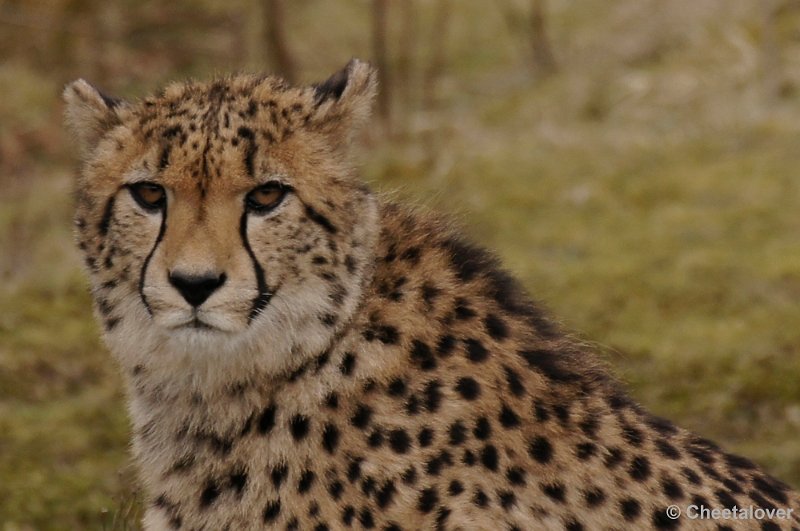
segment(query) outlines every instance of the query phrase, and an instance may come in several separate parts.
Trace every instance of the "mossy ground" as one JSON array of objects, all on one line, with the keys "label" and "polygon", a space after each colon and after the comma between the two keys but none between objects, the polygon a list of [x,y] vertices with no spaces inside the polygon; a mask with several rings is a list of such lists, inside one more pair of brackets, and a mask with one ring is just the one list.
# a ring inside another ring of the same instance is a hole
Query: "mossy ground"
[{"label": "mossy ground", "polygon": [[[544,81],[527,71],[524,36],[511,31],[506,16],[479,0],[453,3],[446,72],[438,82],[434,109],[419,106],[419,76],[394,83],[413,87],[410,107],[396,107],[394,135],[367,134],[361,154],[364,176],[384,193],[451,213],[477,241],[497,250],[510,270],[570,328],[593,343],[644,406],[753,459],[790,484],[800,486],[800,181],[800,108],[795,88],[800,79],[800,43],[791,29],[792,11],[777,20],[778,62],[765,55],[765,28],[756,5],[683,1],[669,2],[551,2],[551,31],[560,72]],[[67,79],[84,75],[81,60],[53,70],[42,66],[63,42],[33,34],[34,52],[21,48],[0,65],[0,279],[0,530],[135,528],[139,509],[127,448],[129,435],[122,386],[112,360],[100,343],[78,257],[71,240],[71,174],[75,167],[68,139],[61,133],[58,88]],[[187,22],[172,22],[167,9],[176,9],[200,26],[218,17],[223,28],[250,5],[238,0],[225,9],[209,1],[196,10],[143,4],[131,13],[129,22],[161,20],[163,32],[180,30],[169,52],[140,52],[156,31],[116,42],[106,85],[142,92],[170,79],[254,66],[254,60],[223,53],[204,55],[210,45],[225,46],[225,29],[199,37]],[[368,4],[304,1],[290,12],[296,54],[304,63],[304,79],[319,79],[354,55],[369,57]],[[420,36],[431,24],[430,7],[422,7]],[[421,37],[416,59],[430,55]],[[75,24],[64,42],[79,38]]]}]

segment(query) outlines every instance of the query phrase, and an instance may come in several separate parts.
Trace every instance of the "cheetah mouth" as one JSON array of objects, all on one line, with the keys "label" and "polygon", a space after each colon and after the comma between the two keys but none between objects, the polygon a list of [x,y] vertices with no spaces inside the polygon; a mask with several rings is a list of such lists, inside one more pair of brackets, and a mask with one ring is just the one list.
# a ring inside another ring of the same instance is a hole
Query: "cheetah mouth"
[{"label": "cheetah mouth", "polygon": [[223,330],[206,322],[201,320],[198,316],[195,315],[189,320],[177,325],[170,327],[173,330],[199,330],[208,331],[223,332]]}]

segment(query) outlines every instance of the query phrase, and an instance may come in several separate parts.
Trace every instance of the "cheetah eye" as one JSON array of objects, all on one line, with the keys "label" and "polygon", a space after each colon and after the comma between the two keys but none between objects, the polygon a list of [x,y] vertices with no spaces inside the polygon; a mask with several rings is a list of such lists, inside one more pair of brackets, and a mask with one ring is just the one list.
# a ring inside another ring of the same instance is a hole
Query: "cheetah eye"
[{"label": "cheetah eye", "polygon": [[289,189],[288,187],[277,181],[271,181],[249,192],[245,198],[245,202],[247,209],[255,213],[266,213],[277,207],[281,203]]},{"label": "cheetah eye", "polygon": [[163,208],[166,201],[166,193],[162,186],[149,182],[139,182],[128,186],[131,195],[142,208],[148,211],[155,211]]}]

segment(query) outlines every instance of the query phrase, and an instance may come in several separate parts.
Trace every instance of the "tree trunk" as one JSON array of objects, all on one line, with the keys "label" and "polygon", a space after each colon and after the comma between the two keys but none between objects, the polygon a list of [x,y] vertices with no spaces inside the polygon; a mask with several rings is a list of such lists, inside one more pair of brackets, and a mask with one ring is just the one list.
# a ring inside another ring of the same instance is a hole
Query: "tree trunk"
[{"label": "tree trunk", "polygon": [[423,96],[426,108],[432,108],[436,101],[436,86],[445,68],[446,62],[446,44],[450,15],[451,17],[451,5],[450,0],[438,0],[435,13],[429,42],[430,46],[431,54],[428,66],[424,75],[423,84]]},{"label": "tree trunk", "polygon": [[373,60],[378,71],[379,92],[377,104],[378,114],[383,121],[387,130],[391,130],[391,90],[387,42],[388,36],[388,0],[374,0],[372,17],[373,21],[372,36]]},{"label": "tree trunk", "polygon": [[271,65],[275,72],[285,78],[289,82],[294,84],[297,80],[297,72],[296,63],[289,47],[286,35],[285,6],[283,0],[264,0],[265,32],[265,38]]},{"label": "tree trunk", "polygon": [[553,73],[557,70],[557,66],[547,32],[546,6],[545,4],[546,0],[531,0],[531,7],[530,23],[531,37],[531,44],[533,55],[533,65],[536,72],[542,77],[546,77]]}]

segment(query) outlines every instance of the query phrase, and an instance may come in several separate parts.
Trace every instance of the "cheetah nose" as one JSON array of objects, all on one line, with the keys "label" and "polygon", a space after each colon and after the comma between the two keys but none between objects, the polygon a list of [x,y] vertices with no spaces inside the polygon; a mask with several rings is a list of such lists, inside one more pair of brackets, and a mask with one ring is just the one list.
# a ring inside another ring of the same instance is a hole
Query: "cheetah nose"
[{"label": "cheetah nose", "polygon": [[168,279],[169,281],[183,297],[186,301],[194,307],[198,307],[206,301],[214,291],[224,284],[227,278],[224,273],[217,275],[211,274],[195,275],[185,274],[177,272],[170,272]]}]

